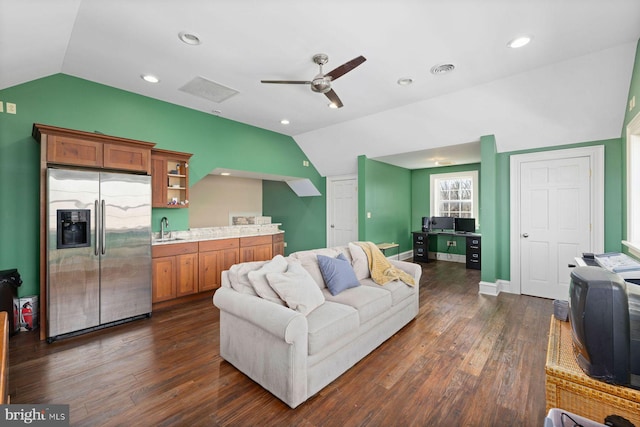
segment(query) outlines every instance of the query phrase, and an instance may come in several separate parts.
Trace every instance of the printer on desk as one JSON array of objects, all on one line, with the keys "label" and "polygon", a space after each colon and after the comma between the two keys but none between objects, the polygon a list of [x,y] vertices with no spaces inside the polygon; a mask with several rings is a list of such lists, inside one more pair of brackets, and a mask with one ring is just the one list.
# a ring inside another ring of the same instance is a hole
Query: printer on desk
[{"label": "printer on desk", "polygon": [[594,255],[594,259],[599,266],[618,275],[626,281],[631,282],[636,284],[640,284],[640,262],[622,253],[605,253]]}]

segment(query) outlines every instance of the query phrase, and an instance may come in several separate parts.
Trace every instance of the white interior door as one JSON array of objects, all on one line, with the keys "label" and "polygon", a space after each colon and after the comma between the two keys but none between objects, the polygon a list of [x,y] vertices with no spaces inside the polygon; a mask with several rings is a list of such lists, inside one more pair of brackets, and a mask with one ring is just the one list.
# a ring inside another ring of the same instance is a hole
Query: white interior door
[{"label": "white interior door", "polygon": [[520,173],[520,245],[521,293],[546,298],[567,300],[570,275],[569,264],[574,262],[575,257],[591,250],[591,201],[590,157],[583,156],[521,163]]},{"label": "white interior door", "polygon": [[350,176],[348,177],[342,177],[328,178],[327,219],[328,223],[327,232],[327,247],[345,245],[350,242],[358,239],[357,209],[358,205],[357,184],[357,179]]}]

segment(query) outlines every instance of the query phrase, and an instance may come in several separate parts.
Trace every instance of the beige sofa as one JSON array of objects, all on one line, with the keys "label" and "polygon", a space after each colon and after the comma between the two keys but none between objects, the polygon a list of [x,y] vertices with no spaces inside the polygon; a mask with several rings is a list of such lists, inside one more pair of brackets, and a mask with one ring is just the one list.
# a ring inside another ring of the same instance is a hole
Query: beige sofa
[{"label": "beige sofa", "polygon": [[[408,262],[388,260],[396,267],[408,273],[414,278],[415,286],[410,286],[398,280],[379,286],[370,277],[366,256],[356,244],[348,246],[297,252],[284,259],[288,267],[288,272],[302,267],[315,282],[324,300],[315,308],[318,296],[317,290],[306,288],[313,294],[310,313],[304,314],[309,308],[295,301],[284,303],[269,299],[269,295],[257,295],[255,290],[261,288],[250,286],[259,282],[260,271],[282,269],[282,260],[238,264],[222,274],[222,287],[215,292],[213,302],[220,310],[220,354],[226,360],[292,408],[298,406],[334,380],[398,331],[418,314],[421,266]],[[335,295],[327,287],[318,263],[318,255],[334,258],[340,254],[346,258],[360,286],[351,287]],[[282,273],[272,273],[265,276],[274,280]],[[288,308],[289,303],[299,311]]]}]

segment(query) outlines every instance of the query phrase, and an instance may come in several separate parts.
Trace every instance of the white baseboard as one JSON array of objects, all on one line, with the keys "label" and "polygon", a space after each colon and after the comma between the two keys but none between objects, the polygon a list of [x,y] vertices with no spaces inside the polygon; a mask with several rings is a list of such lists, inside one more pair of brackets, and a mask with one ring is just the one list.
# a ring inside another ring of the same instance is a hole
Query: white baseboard
[{"label": "white baseboard", "polygon": [[498,295],[500,291],[497,283],[493,283],[481,281],[480,283],[479,281],[479,294],[492,296],[496,296]]},{"label": "white baseboard", "polygon": [[439,252],[435,253],[431,251],[428,256],[429,258],[434,260],[451,262],[464,263],[466,264],[466,255],[453,254],[444,252]]},{"label": "white baseboard", "polygon": [[501,292],[517,294],[521,293],[516,291],[512,287],[510,281],[503,280],[499,279],[495,283],[487,282],[483,281],[479,282],[479,294],[494,296],[497,296]]},{"label": "white baseboard", "polygon": [[387,259],[398,260],[408,260],[412,261],[413,255],[413,251],[411,250],[407,251],[396,254],[386,256]]}]

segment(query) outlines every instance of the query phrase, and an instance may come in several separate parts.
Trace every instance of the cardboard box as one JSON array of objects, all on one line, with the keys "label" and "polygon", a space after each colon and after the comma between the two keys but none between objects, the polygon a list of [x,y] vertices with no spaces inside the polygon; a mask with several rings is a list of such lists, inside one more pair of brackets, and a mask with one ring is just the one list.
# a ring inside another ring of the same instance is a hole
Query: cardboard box
[{"label": "cardboard box", "polygon": [[20,315],[20,331],[29,331],[38,328],[38,317],[39,307],[38,296],[34,295],[35,296],[26,296],[19,299],[20,303],[19,307]]}]

